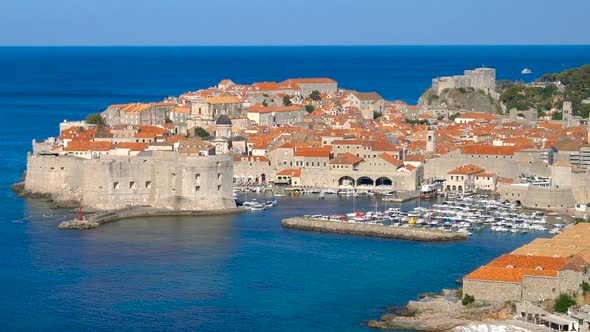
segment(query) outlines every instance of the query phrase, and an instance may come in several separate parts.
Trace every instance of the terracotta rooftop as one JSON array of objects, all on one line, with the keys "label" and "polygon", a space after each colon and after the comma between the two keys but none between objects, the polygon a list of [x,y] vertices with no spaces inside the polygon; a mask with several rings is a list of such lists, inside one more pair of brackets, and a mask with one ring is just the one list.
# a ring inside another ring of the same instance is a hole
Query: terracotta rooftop
[{"label": "terracotta rooftop", "polygon": [[474,165],[465,165],[457,168],[447,173],[449,174],[470,175],[481,173],[485,171],[486,170],[482,168]]},{"label": "terracotta rooftop", "polygon": [[111,142],[103,142],[83,141],[72,141],[62,150],[67,151],[107,151],[111,150],[112,146]]},{"label": "terracotta rooftop", "polygon": [[502,267],[512,266],[512,268],[529,269],[536,269],[540,268],[544,270],[552,270],[556,271],[562,269],[569,260],[569,258],[544,257],[538,256],[516,255],[510,254],[504,254],[487,264],[487,266]]},{"label": "terracotta rooftop", "polygon": [[522,281],[524,275],[538,276],[557,277],[557,270],[543,270],[529,269],[513,268],[489,266],[482,266],[464,277],[464,279],[471,280],[483,280],[492,281],[513,282],[517,283]]},{"label": "terracotta rooftop", "polygon": [[241,103],[242,101],[239,97],[235,96],[213,96],[215,97],[211,97],[207,98],[207,102],[210,104],[224,104]]},{"label": "terracotta rooftop", "polygon": [[362,101],[368,101],[379,100],[383,99],[378,93],[374,92],[367,92],[363,93],[357,92],[353,92],[352,94]]},{"label": "terracotta rooftop", "polygon": [[329,148],[324,147],[321,147],[317,148],[299,148],[295,149],[294,154],[294,156],[310,157],[329,158],[331,153],[330,154],[331,149]]},{"label": "terracotta rooftop", "polygon": [[296,177],[300,177],[301,175],[301,169],[286,169],[277,173],[277,175],[286,176]]},{"label": "terracotta rooftop", "polygon": [[403,167],[404,165],[403,161],[400,160],[386,153],[383,153],[379,155],[380,158],[389,163],[393,165],[397,168]]},{"label": "terracotta rooftop", "polygon": [[352,165],[357,164],[363,161],[364,159],[350,153],[346,152],[340,156],[331,160],[329,164],[347,164]]}]

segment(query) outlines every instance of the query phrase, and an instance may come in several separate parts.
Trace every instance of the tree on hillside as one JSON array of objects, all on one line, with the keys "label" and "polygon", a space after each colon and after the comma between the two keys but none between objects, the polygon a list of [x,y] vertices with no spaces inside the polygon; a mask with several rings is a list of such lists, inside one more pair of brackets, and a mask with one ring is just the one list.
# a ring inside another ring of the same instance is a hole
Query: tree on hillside
[{"label": "tree on hillside", "polygon": [[165,118],[165,123],[173,123],[173,121],[168,117]]},{"label": "tree on hillside", "polygon": [[306,109],[307,113],[312,113],[315,109],[313,105],[312,105],[309,104],[305,106],[305,111]]},{"label": "tree on hillside", "polygon": [[449,115],[449,120],[453,121],[462,114],[459,112],[458,112],[454,114],[450,116]]},{"label": "tree on hillside", "polygon": [[263,100],[262,105],[264,107],[268,107],[268,102],[267,104],[266,100]]},{"label": "tree on hillside", "polygon": [[87,124],[92,124],[100,126],[102,126],[106,125],[106,121],[105,120],[100,113],[91,113],[93,114],[88,114],[85,121],[86,121]]},{"label": "tree on hillside", "polygon": [[321,100],[321,93],[317,90],[313,90],[309,96],[310,99],[316,101],[317,101]]},{"label": "tree on hillside", "polygon": [[201,127],[196,127],[195,129],[194,127],[194,132],[195,136],[202,137],[207,137],[211,135],[203,128]]},{"label": "tree on hillside", "polygon": [[561,120],[563,119],[562,114],[562,112],[554,112],[552,116],[552,120]]},{"label": "tree on hillside", "polygon": [[289,96],[287,95],[286,94],[283,98],[283,105],[286,106],[292,106],[292,103]]},{"label": "tree on hillside", "polygon": [[373,113],[373,117],[374,119],[378,119],[378,118],[383,116],[383,113],[379,111],[374,111]]}]

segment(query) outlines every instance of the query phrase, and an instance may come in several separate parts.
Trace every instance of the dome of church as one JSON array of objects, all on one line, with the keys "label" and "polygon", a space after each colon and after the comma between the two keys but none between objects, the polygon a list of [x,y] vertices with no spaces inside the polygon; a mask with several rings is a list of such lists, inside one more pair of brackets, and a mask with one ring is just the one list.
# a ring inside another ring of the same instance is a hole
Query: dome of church
[{"label": "dome of church", "polygon": [[216,119],[215,124],[216,125],[230,125],[232,124],[231,120],[228,115],[222,114]]}]

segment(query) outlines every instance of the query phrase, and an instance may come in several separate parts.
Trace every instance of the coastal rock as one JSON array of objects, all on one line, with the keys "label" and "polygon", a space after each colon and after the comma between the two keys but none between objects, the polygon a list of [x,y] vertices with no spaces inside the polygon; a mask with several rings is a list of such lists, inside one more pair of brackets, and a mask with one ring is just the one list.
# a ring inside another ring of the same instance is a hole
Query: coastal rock
[{"label": "coastal rock", "polygon": [[487,305],[481,304],[473,306],[464,306],[454,297],[448,297],[457,291],[445,290],[446,295],[438,295],[433,298],[429,297],[427,301],[411,301],[401,308],[392,314],[385,314],[378,320],[371,320],[366,325],[372,328],[398,330],[435,331],[444,331],[451,330],[458,326],[476,325],[481,322],[500,321],[504,321],[510,319],[508,312],[504,308],[491,305]]},{"label": "coastal rock", "polygon": [[64,229],[76,229],[80,230],[87,229],[91,229],[95,228],[99,226],[99,223],[86,221],[87,220],[73,220],[69,221],[65,221],[59,224],[57,228]]},{"label": "coastal rock", "polygon": [[448,241],[463,240],[467,239],[467,235],[459,233],[409,227],[393,227],[382,225],[362,223],[352,223],[333,221],[328,221],[310,218],[289,218],[282,221],[283,227],[288,228],[303,230],[349,234],[389,238],[418,241]]}]

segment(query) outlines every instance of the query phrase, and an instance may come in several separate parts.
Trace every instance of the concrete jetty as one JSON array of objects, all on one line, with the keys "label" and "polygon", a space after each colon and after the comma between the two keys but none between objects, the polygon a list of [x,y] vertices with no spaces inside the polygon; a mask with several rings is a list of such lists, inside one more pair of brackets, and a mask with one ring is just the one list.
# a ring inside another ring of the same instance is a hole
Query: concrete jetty
[{"label": "concrete jetty", "polygon": [[410,227],[396,227],[376,224],[360,223],[354,223],[335,221],[328,221],[319,219],[298,217],[296,218],[290,218],[282,220],[282,226],[286,228],[313,231],[349,234],[378,237],[417,241],[447,241],[466,240],[468,235],[460,233]]},{"label": "concrete jetty", "polygon": [[246,210],[237,208],[210,210],[196,210],[192,211],[188,210],[170,210],[147,207],[138,207],[131,207],[115,210],[99,212],[85,217],[83,220],[75,219],[69,221],[65,221],[59,224],[57,228],[66,229],[92,229],[104,224],[114,221],[125,219],[143,217],[179,216],[207,216],[231,214],[242,213]]}]

